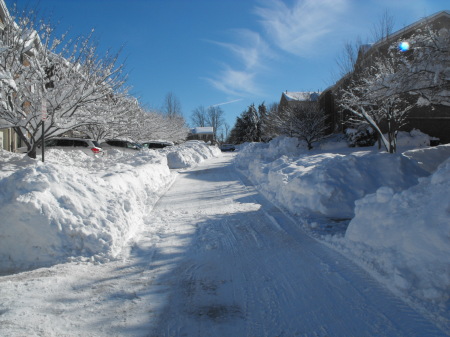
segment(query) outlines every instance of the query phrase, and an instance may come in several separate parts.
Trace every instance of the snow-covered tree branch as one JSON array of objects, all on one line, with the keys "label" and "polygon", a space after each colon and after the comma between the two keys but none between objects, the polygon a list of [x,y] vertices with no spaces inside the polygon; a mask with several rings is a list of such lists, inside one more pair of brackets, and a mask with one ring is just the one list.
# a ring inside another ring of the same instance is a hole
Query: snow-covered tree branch
[{"label": "snow-covered tree branch", "polygon": [[[388,152],[392,153],[396,151],[396,135],[399,129],[404,126],[410,110],[416,106],[435,104],[446,105],[450,106],[450,34],[448,30],[444,29],[436,31],[427,26],[414,34],[408,42],[411,46],[409,50],[402,52],[398,47],[402,41],[395,41],[388,47],[386,56],[380,53],[371,56],[372,58],[364,61],[365,66],[353,73],[349,84],[340,91],[338,102],[342,109],[365,121],[375,130]],[[387,129],[387,137],[383,134],[382,129]]]},{"label": "snow-covered tree branch", "polygon": [[0,107],[0,117],[11,125],[27,147],[29,156],[35,158],[37,146],[41,143],[42,129],[47,137],[56,136],[92,121],[90,108],[94,102],[98,102],[111,95],[124,84],[123,65],[117,65],[118,54],[106,55],[103,59],[97,56],[98,51],[91,35],[86,38],[80,37],[72,41],[67,39],[66,34],[56,38],[54,27],[42,19],[38,19],[31,13],[21,13],[5,24],[5,29],[1,41],[0,66],[1,85],[0,92],[3,103]]}]

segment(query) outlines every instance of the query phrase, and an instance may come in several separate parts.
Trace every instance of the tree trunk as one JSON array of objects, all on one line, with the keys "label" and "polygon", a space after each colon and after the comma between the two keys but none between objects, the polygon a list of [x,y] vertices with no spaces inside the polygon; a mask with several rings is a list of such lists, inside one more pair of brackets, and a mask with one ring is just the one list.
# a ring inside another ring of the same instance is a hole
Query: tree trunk
[{"label": "tree trunk", "polygon": [[32,149],[27,152],[27,154],[30,158],[35,159],[37,158],[36,149],[35,145]]}]

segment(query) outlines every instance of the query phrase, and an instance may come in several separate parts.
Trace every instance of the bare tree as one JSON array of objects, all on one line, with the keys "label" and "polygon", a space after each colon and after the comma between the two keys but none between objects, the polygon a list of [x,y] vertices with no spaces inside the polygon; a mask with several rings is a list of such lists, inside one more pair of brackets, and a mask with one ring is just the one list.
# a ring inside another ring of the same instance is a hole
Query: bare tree
[{"label": "bare tree", "polygon": [[395,21],[394,17],[390,14],[388,10],[386,9],[381,15],[378,20],[374,25],[373,23],[372,33],[372,37],[374,42],[376,42],[384,40],[388,38],[392,33],[395,26]]},{"label": "bare tree", "polygon": [[182,113],[181,104],[179,100],[174,93],[170,92],[165,95],[162,111],[168,116],[175,116],[177,115],[182,116]]},{"label": "bare tree", "polygon": [[213,127],[214,137],[216,140],[217,138],[217,133],[219,129],[220,129],[224,122],[224,117],[223,119],[224,111],[219,107],[221,106],[209,106],[207,110],[207,121],[206,121],[208,125]]},{"label": "bare tree", "polygon": [[228,139],[229,134],[230,130],[230,125],[226,122],[224,122],[224,130],[225,132],[224,139]]},{"label": "bare tree", "polygon": [[[334,77],[341,78],[353,72],[357,61],[371,45],[366,41],[365,43],[359,35],[354,42],[348,41],[345,43],[341,52],[335,59],[338,71],[338,73],[333,75]],[[387,39],[392,34],[395,24],[394,18],[387,9],[381,15],[376,23],[373,24],[371,35],[371,42],[373,43]]]},{"label": "bare tree", "polygon": [[192,123],[192,126],[205,127],[207,122],[208,116],[207,111],[204,106],[200,105],[192,111],[191,119]]},{"label": "bare tree", "polygon": [[286,135],[292,137],[296,137],[306,142],[309,150],[313,148],[312,144],[320,140],[325,136],[327,128],[325,123],[326,119],[324,112],[320,108],[317,102],[303,102],[303,103],[274,112],[269,115],[269,123],[273,130],[278,135]]},{"label": "bare tree", "polygon": [[311,104],[302,104],[291,108],[291,118],[290,122],[295,136],[302,140],[306,141],[309,151],[313,148],[312,144],[322,139],[325,135],[327,127],[325,123],[326,117],[324,113],[316,102],[311,102]]},{"label": "bare tree", "polygon": [[345,43],[341,53],[334,59],[338,68],[338,72],[337,77],[340,78],[347,75],[353,71],[360,52],[363,45],[362,39],[359,36],[354,43],[350,42],[349,41]]}]

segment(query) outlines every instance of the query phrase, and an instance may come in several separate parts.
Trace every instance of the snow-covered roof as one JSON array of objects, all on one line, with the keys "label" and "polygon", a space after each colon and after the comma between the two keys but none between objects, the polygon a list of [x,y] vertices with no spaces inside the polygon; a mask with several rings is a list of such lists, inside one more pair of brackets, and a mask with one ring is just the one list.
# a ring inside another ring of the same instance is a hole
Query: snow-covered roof
[{"label": "snow-covered roof", "polygon": [[317,101],[321,93],[322,92],[291,92],[285,91],[287,92],[283,92],[283,94],[287,101]]},{"label": "snow-covered roof", "polygon": [[213,127],[194,127],[196,128],[191,129],[191,133],[194,134],[213,134],[214,132]]}]

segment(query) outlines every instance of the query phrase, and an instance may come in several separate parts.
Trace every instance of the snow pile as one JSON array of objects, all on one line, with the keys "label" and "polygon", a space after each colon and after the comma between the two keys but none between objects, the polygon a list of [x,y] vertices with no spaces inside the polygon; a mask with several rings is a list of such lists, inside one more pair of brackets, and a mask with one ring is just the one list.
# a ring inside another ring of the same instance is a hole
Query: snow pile
[{"label": "snow pile", "polygon": [[397,136],[397,147],[401,148],[410,147],[416,148],[421,147],[426,147],[430,146],[430,142],[432,139],[436,139],[416,129],[411,130],[413,131],[408,132],[400,131]]},{"label": "snow pile", "polygon": [[14,173],[0,180],[0,217],[2,221],[0,225],[0,266],[2,270],[27,268],[37,266],[49,265],[72,256],[80,256],[89,257],[93,260],[102,260],[116,257],[128,241],[139,232],[146,211],[158,198],[158,192],[166,187],[173,179],[164,156],[148,154],[145,165],[137,161],[145,158],[138,157],[136,162],[124,163],[102,158],[101,165],[95,165],[96,159],[79,152],[74,153],[78,160],[68,160],[69,155],[57,150],[48,151],[46,162],[34,161],[17,169]]},{"label": "snow pile", "polygon": [[[278,156],[278,152],[273,152],[277,156],[270,158],[270,151],[266,151],[265,155],[261,155],[260,151],[256,150],[254,145],[248,145],[236,159],[237,166],[241,169],[248,170],[249,177],[258,185],[264,194],[293,213],[301,213],[306,210],[318,213],[333,218],[351,218],[354,214],[354,202],[359,199],[383,186],[388,186],[395,191],[400,191],[417,183],[418,178],[426,175],[426,172],[413,161],[401,155],[395,155],[365,151],[354,152],[349,154],[303,151],[303,153],[295,156]],[[250,153],[256,153],[253,158]]]},{"label": "snow pile", "polygon": [[[399,292],[402,296],[426,307],[444,320],[448,319],[448,307],[450,299],[450,146],[424,147],[424,141],[430,137],[414,134],[400,136],[402,146],[419,148],[406,151],[402,154],[390,154],[379,152],[375,146],[366,150],[341,148],[338,141],[328,146],[321,144],[315,152],[299,149],[298,155],[286,150],[287,155],[270,156],[270,145],[247,144],[236,158],[236,166],[242,170],[270,200],[295,214],[313,216],[318,213],[330,218],[352,218],[344,237],[321,237],[360,263],[370,271],[375,273],[386,285]],[[278,154],[284,152],[280,148]]]},{"label": "snow pile", "polygon": [[221,152],[219,148],[215,146],[209,146],[204,143],[196,142],[191,143],[187,142],[187,143],[174,147],[167,147],[160,151],[166,154],[169,167],[172,169],[182,169],[191,167],[198,164],[206,159],[219,156]]},{"label": "snow pile", "polygon": [[445,144],[434,147],[428,148],[423,148],[406,151],[402,154],[416,161],[419,165],[421,167],[430,173],[433,173],[442,162],[446,158],[450,157],[450,144]]},{"label": "snow pile", "polygon": [[[0,271],[17,270],[49,265],[71,259],[88,259],[101,262],[118,257],[142,229],[144,217],[176,176],[170,171],[166,154],[158,151],[142,151],[135,154],[113,151],[99,159],[89,156],[80,151],[66,152],[59,150],[51,150],[46,153],[46,163],[30,159],[23,155],[0,152],[0,240]],[[191,160],[185,160],[185,167],[193,167],[200,161],[213,156],[218,153],[205,145],[190,147]],[[189,152],[181,145],[178,151],[183,154]],[[197,152],[198,159],[193,153]]]},{"label": "snow pile", "polygon": [[356,202],[355,216],[350,223],[345,236],[347,244],[351,247],[371,265],[377,270],[382,272],[393,286],[422,299],[444,303],[450,300],[450,184],[450,157],[431,176],[420,179],[419,184],[401,192],[396,193],[388,187],[384,187]]}]

